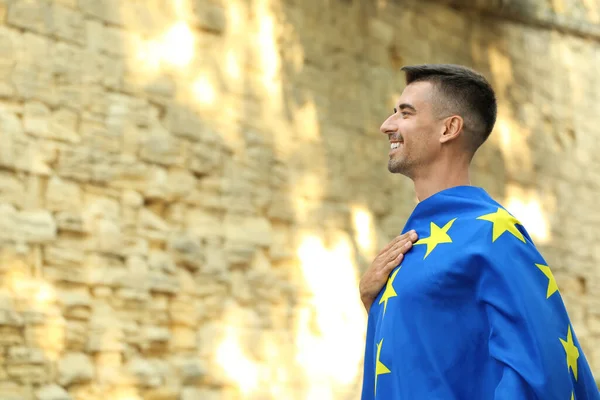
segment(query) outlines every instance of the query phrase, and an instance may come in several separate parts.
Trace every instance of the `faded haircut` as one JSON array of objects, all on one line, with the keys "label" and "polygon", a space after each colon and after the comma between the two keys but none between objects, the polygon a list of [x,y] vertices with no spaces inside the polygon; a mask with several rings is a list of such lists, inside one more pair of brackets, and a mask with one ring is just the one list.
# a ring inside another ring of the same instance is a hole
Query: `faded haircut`
[{"label": "faded haircut", "polygon": [[468,146],[472,154],[486,141],[493,129],[497,114],[497,105],[494,90],[486,79],[479,73],[469,68],[463,66],[450,64],[423,64],[423,65],[404,66],[401,70],[405,72],[407,85],[414,82],[425,81],[431,82],[437,90],[435,110],[444,116],[459,115],[463,118],[464,122],[463,128],[468,135]]}]

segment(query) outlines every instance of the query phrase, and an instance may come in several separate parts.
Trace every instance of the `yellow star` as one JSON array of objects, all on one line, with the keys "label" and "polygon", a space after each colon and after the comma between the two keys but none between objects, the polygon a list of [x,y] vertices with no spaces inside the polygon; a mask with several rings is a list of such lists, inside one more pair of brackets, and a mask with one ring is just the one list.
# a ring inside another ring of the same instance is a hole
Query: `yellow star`
[{"label": "yellow star", "polygon": [[534,264],[544,273],[548,279],[547,298],[548,298],[554,293],[559,290],[555,279],[550,268],[548,266],[539,264]]},{"label": "yellow star", "polygon": [[450,243],[453,241],[447,233],[450,228],[456,219],[456,217],[450,221],[442,228],[438,227],[435,223],[431,222],[430,225],[430,230],[431,232],[429,237],[418,240],[415,245],[423,244],[427,244],[427,250],[424,259],[433,251],[438,244],[446,243]]},{"label": "yellow star", "polygon": [[379,375],[391,373],[391,372],[380,360],[380,354],[383,341],[383,337],[380,342],[377,345],[376,367],[375,378],[375,396],[376,394],[377,384],[377,380]]},{"label": "yellow star", "polygon": [[486,220],[493,223],[493,234],[492,243],[505,232],[507,231],[511,233],[520,240],[525,243],[525,239],[522,233],[516,228],[516,224],[522,225],[519,221],[505,210],[501,208],[497,208],[499,209],[494,213],[487,214],[479,217],[476,219]]},{"label": "yellow star", "polygon": [[561,342],[566,353],[566,359],[568,367],[572,370],[575,378],[577,381],[577,361],[579,357],[579,350],[575,345],[573,341],[572,335],[571,326],[568,326],[567,341],[566,341],[561,338],[558,338]]},{"label": "yellow star", "polygon": [[571,400],[574,400],[574,392],[572,392]]},{"label": "yellow star", "polygon": [[398,296],[393,287],[393,283],[396,276],[400,268],[397,268],[394,272],[390,277],[387,282],[385,290],[379,302],[379,304],[384,303],[384,315],[385,315],[386,308],[387,306],[387,302],[390,298]]}]

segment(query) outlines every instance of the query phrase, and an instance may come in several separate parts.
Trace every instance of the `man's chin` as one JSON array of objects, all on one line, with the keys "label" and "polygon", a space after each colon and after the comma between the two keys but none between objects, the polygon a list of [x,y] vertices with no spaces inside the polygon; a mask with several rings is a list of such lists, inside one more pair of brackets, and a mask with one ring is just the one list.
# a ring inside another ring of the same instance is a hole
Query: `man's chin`
[{"label": "man's chin", "polygon": [[389,162],[388,165],[388,171],[392,173],[399,174],[403,174],[404,176],[404,168],[401,167],[403,166],[396,163]]}]

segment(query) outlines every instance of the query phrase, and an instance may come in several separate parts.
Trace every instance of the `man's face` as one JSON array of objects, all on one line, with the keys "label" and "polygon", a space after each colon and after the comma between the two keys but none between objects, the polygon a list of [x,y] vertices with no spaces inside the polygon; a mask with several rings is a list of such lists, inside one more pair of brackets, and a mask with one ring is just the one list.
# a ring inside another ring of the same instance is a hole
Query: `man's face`
[{"label": "man's face", "polygon": [[380,129],[382,133],[387,135],[391,145],[389,155],[388,168],[391,173],[400,173],[410,178],[421,168],[426,167],[434,161],[440,147],[439,134],[443,132],[444,125],[440,119],[436,117],[433,107],[434,86],[430,82],[423,81],[412,83],[406,87],[394,109],[394,113],[385,120]]}]

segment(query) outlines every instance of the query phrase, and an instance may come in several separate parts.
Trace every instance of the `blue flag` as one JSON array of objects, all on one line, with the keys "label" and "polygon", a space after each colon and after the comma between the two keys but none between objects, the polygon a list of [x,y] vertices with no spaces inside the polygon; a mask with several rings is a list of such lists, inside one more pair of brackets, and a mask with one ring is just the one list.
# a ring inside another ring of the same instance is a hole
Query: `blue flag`
[{"label": "blue flag", "polygon": [[373,303],[369,313],[365,355],[362,400],[382,399],[453,400],[600,400],[600,394],[569,318],[550,267],[537,250],[527,232],[519,222],[480,187],[462,186],[444,190],[418,203],[403,231],[415,229],[420,238],[400,265],[393,270],[386,285]]}]

